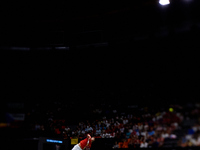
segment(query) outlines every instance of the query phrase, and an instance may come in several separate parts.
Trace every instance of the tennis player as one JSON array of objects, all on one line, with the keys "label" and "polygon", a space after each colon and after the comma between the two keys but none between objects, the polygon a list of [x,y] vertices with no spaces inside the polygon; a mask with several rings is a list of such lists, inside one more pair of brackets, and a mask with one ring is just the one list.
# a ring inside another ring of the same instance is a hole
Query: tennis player
[{"label": "tennis player", "polygon": [[87,135],[87,139],[86,137],[85,139],[80,141],[81,142],[77,144],[71,149],[74,150],[90,150],[91,146],[93,141],[95,141],[95,137],[91,137],[88,133]]}]

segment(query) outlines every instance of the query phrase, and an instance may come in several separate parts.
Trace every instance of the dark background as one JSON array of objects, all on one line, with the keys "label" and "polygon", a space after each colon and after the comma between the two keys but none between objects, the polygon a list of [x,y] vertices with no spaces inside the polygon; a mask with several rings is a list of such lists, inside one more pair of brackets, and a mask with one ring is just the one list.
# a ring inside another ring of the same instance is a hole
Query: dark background
[{"label": "dark background", "polygon": [[[14,2],[1,5],[1,49],[1,96],[3,101],[53,101],[58,99],[65,102],[74,100],[75,103],[86,101],[94,102],[103,101],[110,102],[119,100],[128,103],[132,99],[131,103],[144,103],[152,104],[156,101],[161,104],[170,102],[197,101],[199,97],[199,56],[198,52],[199,48],[199,30],[198,26],[199,18],[199,1],[188,2],[173,0],[170,5],[163,7],[159,5],[158,1],[143,0],[132,4],[127,2],[111,4],[107,4],[94,2],[87,4],[83,2],[77,3],[75,2],[71,3],[64,1],[44,3],[30,3]],[[167,35],[162,37],[156,36],[156,32],[161,34],[161,29],[168,33]],[[61,46],[68,47],[68,50],[56,50],[54,46]],[[29,47],[29,51],[21,50],[15,47]],[[94,43],[106,43],[107,45],[102,47]],[[185,26],[190,30],[177,31]],[[138,37],[147,37],[138,41]],[[50,47],[52,50],[45,50],[45,47]],[[13,50],[14,47],[20,50]]]}]

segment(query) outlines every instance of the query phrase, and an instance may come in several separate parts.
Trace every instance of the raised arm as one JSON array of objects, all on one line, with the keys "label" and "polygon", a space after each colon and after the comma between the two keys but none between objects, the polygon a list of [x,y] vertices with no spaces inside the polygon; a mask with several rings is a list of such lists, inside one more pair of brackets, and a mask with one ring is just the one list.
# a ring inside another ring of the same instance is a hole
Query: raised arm
[{"label": "raised arm", "polygon": [[90,139],[91,139],[91,137],[88,133],[87,135],[87,138]]}]

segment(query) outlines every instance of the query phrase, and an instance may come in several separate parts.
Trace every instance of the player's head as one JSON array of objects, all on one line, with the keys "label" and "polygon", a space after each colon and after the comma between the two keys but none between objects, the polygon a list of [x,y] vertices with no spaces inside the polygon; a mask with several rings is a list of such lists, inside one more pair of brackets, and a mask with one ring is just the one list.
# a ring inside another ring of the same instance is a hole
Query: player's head
[{"label": "player's head", "polygon": [[95,137],[91,137],[91,141],[94,142],[95,141]]}]

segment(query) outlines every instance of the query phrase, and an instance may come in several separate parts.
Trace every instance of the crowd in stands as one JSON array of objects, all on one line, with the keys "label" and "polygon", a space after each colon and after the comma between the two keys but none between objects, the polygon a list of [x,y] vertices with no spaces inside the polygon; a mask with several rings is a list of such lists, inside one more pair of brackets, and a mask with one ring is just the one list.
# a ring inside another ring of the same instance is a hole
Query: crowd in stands
[{"label": "crowd in stands", "polygon": [[183,134],[179,140],[178,143],[179,146],[182,147],[200,146],[200,114],[200,106],[199,104],[195,104],[195,107],[191,105],[188,105],[188,110],[185,110],[184,115],[185,116],[183,126],[186,127],[184,131],[184,127],[182,130]]},{"label": "crowd in stands", "polygon": [[72,125],[68,119],[64,118],[65,112],[61,109],[65,109],[65,106],[60,103],[55,103],[54,107],[57,107],[57,109],[45,109],[39,109],[44,107],[40,104],[33,108],[32,111],[27,114],[25,122],[26,129],[29,129],[33,132],[38,133],[37,136],[46,136],[57,137],[67,139],[77,138],[80,140],[85,137],[87,133],[89,133],[97,138],[113,138],[115,142],[112,148],[139,148],[162,147],[166,146],[166,142],[175,142],[174,146],[182,147],[195,146],[200,146],[200,104],[182,105],[171,105],[164,107],[166,108],[161,107],[153,108],[148,107],[132,106],[133,107],[128,106],[124,107],[126,109],[119,109],[116,107],[109,106],[105,106],[105,104],[99,105],[99,108],[90,104],[88,107],[92,116],[93,117],[88,117],[89,119],[82,118],[82,120],[78,120]]},{"label": "crowd in stands", "polygon": [[[60,137],[66,139],[76,138],[81,139],[85,137],[87,133],[89,133],[97,138],[111,138],[115,139],[115,144],[112,148],[124,148],[133,147],[137,148],[158,147],[162,147],[166,141],[173,140],[177,143],[175,145],[180,147],[195,146],[200,146],[200,122],[199,113],[200,109],[199,105],[196,105],[190,109],[186,106],[174,105],[170,105],[163,109],[153,109],[146,107],[134,109],[137,111],[120,112],[116,109],[108,109],[96,108],[92,106],[90,107],[93,108],[92,113],[98,117],[80,121],[75,125],[71,126],[66,119],[60,118],[56,118],[53,112],[49,111],[45,112],[48,117],[45,123],[44,118],[39,122],[32,123],[32,130],[48,133],[52,133],[53,136]],[[186,134],[179,136],[175,131],[180,131]],[[62,108],[58,107],[57,112],[61,111]],[[187,125],[187,120],[190,123],[194,123]],[[109,111],[111,115],[106,115]],[[168,107],[172,107],[170,111]],[[196,120],[197,121],[191,121],[191,119]]]},{"label": "crowd in stands", "polygon": [[177,129],[180,123],[182,118],[175,113],[167,112],[159,112],[155,114],[151,114],[147,112],[141,116],[130,115],[132,114],[118,116],[118,115],[113,118],[111,118],[103,117],[102,120],[96,120],[92,123],[88,122],[80,122],[76,129],[72,132],[72,136],[81,137],[85,136],[84,134],[89,131],[93,134],[92,135],[97,137],[104,138],[115,138],[116,144],[114,147],[123,148],[136,147],[134,148],[143,147],[161,147],[163,144],[165,139],[168,138],[175,139],[177,138],[175,134],[173,134],[173,131]]}]

